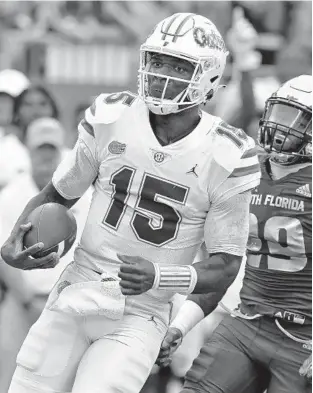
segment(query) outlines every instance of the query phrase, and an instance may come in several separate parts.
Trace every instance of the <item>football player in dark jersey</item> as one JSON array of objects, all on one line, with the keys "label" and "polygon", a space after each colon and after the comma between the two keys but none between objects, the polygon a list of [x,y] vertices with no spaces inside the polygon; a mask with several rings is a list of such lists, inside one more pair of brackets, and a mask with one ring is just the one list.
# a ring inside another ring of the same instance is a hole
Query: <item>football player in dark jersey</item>
[{"label": "football player in dark jersey", "polygon": [[[262,175],[260,186],[253,190],[250,211],[250,233],[247,248],[247,260],[244,280],[240,294],[241,304],[222,321],[201,351],[187,374],[184,387],[181,393],[259,393],[267,389],[267,393],[302,393],[311,391],[312,305],[312,186],[312,76],[302,75],[285,83],[267,100],[259,131],[259,143],[267,154],[261,159]],[[165,337],[158,360],[161,365],[169,362],[171,355],[187,332],[204,316],[212,312],[217,305],[210,295],[191,295],[183,305]]]}]

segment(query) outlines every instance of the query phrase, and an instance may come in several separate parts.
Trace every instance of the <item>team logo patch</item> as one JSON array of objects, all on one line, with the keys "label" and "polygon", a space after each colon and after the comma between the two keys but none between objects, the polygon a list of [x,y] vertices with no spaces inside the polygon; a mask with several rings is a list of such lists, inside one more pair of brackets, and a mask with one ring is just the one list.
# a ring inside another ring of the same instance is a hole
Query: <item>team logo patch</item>
[{"label": "team logo patch", "polygon": [[152,157],[154,162],[160,165],[166,162],[171,159],[171,156],[168,154],[163,152],[157,151],[159,150],[150,149]]},{"label": "team logo patch", "polygon": [[198,27],[194,29],[193,35],[196,42],[196,43],[202,47],[204,47],[206,44],[207,43],[205,30],[201,27]]},{"label": "team logo patch", "polygon": [[155,316],[151,316],[148,320],[150,323],[150,321],[154,323],[155,326],[157,326],[157,323],[155,319]]},{"label": "team logo patch", "polygon": [[154,160],[159,163],[163,162],[165,158],[165,157],[164,153],[160,152],[155,152],[154,155]]},{"label": "team logo patch", "polygon": [[307,197],[311,198],[312,196],[310,189],[310,185],[309,184],[305,184],[307,185],[304,185],[296,189],[296,193]]},{"label": "team logo patch", "polygon": [[59,294],[68,286],[72,284],[68,281],[63,281],[59,283],[57,289],[57,293]]},{"label": "team logo patch", "polygon": [[119,141],[113,141],[109,144],[108,149],[110,153],[115,155],[119,155],[124,153],[126,149],[126,144],[118,142]]},{"label": "team logo patch", "polygon": [[221,51],[226,52],[226,47],[224,41],[221,36],[217,34],[214,30],[207,31],[207,32],[201,27],[196,27],[193,32],[193,36],[197,44],[202,47],[208,47],[211,49],[216,49]]},{"label": "team logo patch", "polygon": [[198,178],[198,173],[197,175],[196,169],[198,165],[197,163],[196,165],[192,167],[189,171],[186,172],[186,174],[191,174]]}]

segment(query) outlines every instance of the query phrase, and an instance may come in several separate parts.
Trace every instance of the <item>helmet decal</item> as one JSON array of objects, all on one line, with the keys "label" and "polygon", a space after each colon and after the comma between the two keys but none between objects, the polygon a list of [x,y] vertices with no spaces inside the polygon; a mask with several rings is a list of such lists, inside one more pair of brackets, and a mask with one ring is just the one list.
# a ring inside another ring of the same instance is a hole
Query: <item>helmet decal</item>
[{"label": "helmet decal", "polygon": [[[172,42],[176,42],[178,38],[183,36],[193,27],[188,27],[187,30],[183,27],[187,25],[188,20],[189,20],[196,14],[187,14],[184,18],[180,18],[180,14],[175,14],[171,20],[170,20],[165,29],[163,29],[163,26],[167,24],[164,20],[164,25],[162,25],[161,30],[163,34],[162,38],[163,40],[167,39],[172,38]],[[177,21],[180,23],[178,25],[174,22]],[[194,25],[194,20],[193,23]]]}]

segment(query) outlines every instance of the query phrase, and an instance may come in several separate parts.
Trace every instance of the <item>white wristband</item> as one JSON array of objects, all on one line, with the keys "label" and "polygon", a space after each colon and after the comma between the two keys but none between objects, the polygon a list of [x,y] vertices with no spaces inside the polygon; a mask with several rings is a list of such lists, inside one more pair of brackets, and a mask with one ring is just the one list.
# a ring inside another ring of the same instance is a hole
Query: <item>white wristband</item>
[{"label": "white wristband", "polygon": [[153,285],[151,289],[174,291],[181,294],[187,295],[193,292],[197,283],[197,273],[194,267],[190,265],[160,265],[156,263],[153,263],[155,270],[155,276]]},{"label": "white wristband", "polygon": [[177,315],[169,326],[179,329],[182,333],[183,337],[194,327],[205,317],[204,313],[201,307],[195,302],[187,299],[179,310]]}]

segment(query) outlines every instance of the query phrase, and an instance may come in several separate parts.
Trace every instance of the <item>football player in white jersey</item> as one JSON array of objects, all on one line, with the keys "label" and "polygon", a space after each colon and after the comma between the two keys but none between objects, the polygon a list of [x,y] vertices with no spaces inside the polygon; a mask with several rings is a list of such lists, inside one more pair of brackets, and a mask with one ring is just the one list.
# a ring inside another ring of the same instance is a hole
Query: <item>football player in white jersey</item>
[{"label": "football player in white jersey", "polygon": [[[201,111],[200,105],[213,97],[217,90],[225,67],[227,54],[223,40],[214,24],[206,18],[194,14],[178,13],[160,22],[140,49],[139,95],[128,92],[98,96],[79,126],[79,137],[75,146],[55,172],[52,182],[27,205],[2,249],[2,257],[8,264],[21,269],[51,268],[58,262],[55,253],[39,260],[30,257],[42,247],[40,243],[23,251],[21,238],[29,228],[26,217],[35,207],[48,202],[57,202],[70,208],[92,183],[96,187],[82,238],[75,252],[74,262],[66,268],[52,292],[42,315],[30,331],[17,358],[17,366],[9,393],[67,392],[80,393],[138,393],[153,367],[171,318],[171,300],[175,293],[211,293],[213,309],[237,274],[247,241],[250,191],[259,184],[260,172],[253,141],[241,130],[233,128],[218,118]],[[210,255],[207,259],[190,266],[204,241]]]}]

